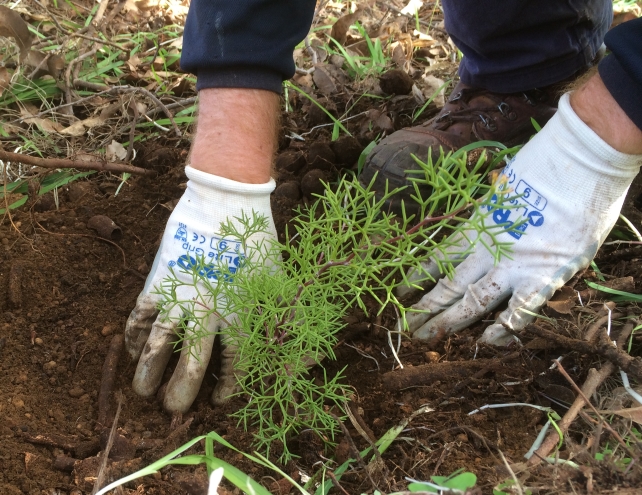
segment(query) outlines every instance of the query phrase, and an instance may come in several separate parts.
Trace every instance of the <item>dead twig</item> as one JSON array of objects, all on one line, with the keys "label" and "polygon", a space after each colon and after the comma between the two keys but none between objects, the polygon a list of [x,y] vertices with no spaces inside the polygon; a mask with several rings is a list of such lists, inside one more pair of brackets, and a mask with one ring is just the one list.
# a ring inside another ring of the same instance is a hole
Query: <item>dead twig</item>
[{"label": "dead twig", "polygon": [[360,466],[365,472],[371,484],[374,489],[380,491],[376,483],[372,477],[369,469],[361,456],[359,451],[354,442],[349,432],[341,419],[337,416],[331,413],[330,414],[335,420],[339,425],[349,444],[351,453],[355,458],[357,462]]},{"label": "dead twig", "polygon": [[130,101],[129,108],[133,110],[132,124],[130,128],[128,149],[125,158],[125,162],[130,162],[132,158],[134,151],[134,147],[135,131],[136,127],[135,123],[137,122],[139,117],[139,113],[136,100]]},{"label": "dead twig", "polygon": [[593,405],[581,389],[577,385],[574,381],[568,374],[558,359],[557,362],[557,368],[559,371],[583,400],[593,411],[597,416],[605,429],[615,438],[626,453],[633,459],[638,459],[635,454],[621,437],[600,414],[598,410]]},{"label": "dead twig", "polygon": [[338,488],[344,495],[350,495],[342,486],[332,471],[328,470],[327,472],[328,476],[332,479],[334,486]]},{"label": "dead twig", "polygon": [[92,170],[114,172],[118,173],[127,172],[136,175],[153,176],[157,175],[155,171],[149,170],[123,163],[117,162],[107,162],[103,160],[97,161],[90,162],[71,159],[53,158],[43,158],[17,153],[7,152],[0,148],[0,160],[53,169],[64,168],[74,168],[80,170]]},{"label": "dead twig", "polygon": [[[389,372],[383,375],[383,383],[385,388],[389,390],[400,390],[412,387],[425,386],[433,383],[438,380],[443,381],[453,380],[471,376],[474,372],[481,372],[482,376],[490,371],[499,372],[504,368],[504,360],[501,362],[491,359],[477,359],[473,361],[446,361],[416,366]],[[510,355],[515,358],[520,354]]]},{"label": "dead twig", "polygon": [[66,91],[66,99],[67,103],[73,104],[71,93],[72,83],[72,71],[75,65],[92,56],[96,54],[101,45],[99,45],[86,52],[82,54],[70,61],[68,65],[65,73]]},{"label": "dead twig", "polygon": [[52,54],[52,52],[50,52],[46,54],[46,55],[40,62],[27,77],[28,80],[33,80],[38,72],[44,67],[45,67]]},{"label": "dead twig", "polygon": [[[598,372],[593,368],[589,370],[588,376],[582,388],[583,396],[578,396],[575,400],[562,419],[558,422],[558,426],[563,433],[566,433],[574,421],[585,404],[584,397],[593,395],[597,389],[604,381],[615,369],[614,363],[606,362]],[[529,465],[537,464],[543,459],[547,457],[556,446],[560,439],[559,435],[557,431],[552,431],[546,438],[540,447],[528,461]],[[634,327],[634,322],[629,322],[622,329],[617,339],[617,343],[618,349],[622,347],[631,333]]]},{"label": "dead twig", "polygon": [[98,398],[98,417],[96,427],[97,430],[111,426],[111,422],[109,418],[110,400],[114,386],[116,375],[116,371],[124,343],[124,335],[118,334],[112,338],[109,348],[102,370],[102,378]]},{"label": "dead twig", "polygon": [[102,486],[104,482],[106,469],[110,451],[115,437],[117,424],[120,414],[122,408],[123,396],[122,392],[119,392],[118,397],[118,405],[106,447],[102,454],[101,464],[97,476],[92,493],[92,495],[96,493]]},{"label": "dead twig", "polygon": [[122,51],[127,51],[127,49],[113,42],[106,40],[90,36],[77,32],[75,33],[70,33],[70,37],[79,37],[83,39],[111,46],[118,49]]},{"label": "dead twig", "polygon": [[566,337],[556,333],[534,325],[527,325],[524,330],[529,333],[553,342],[557,345],[570,350],[576,351],[581,353],[603,357],[626,372],[631,374],[637,379],[642,380],[642,359],[639,357],[634,357],[612,345],[613,343],[605,339],[596,345],[590,343],[585,341]]}]

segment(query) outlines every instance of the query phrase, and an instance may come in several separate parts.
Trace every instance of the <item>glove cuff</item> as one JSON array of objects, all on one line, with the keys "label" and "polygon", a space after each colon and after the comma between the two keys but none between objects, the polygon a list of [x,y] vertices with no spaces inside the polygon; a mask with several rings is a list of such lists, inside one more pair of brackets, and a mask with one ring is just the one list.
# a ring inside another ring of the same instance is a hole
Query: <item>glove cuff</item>
[{"label": "glove cuff", "polygon": [[561,128],[556,130],[557,139],[566,141],[567,146],[575,140],[585,151],[593,155],[593,159],[584,163],[599,173],[605,173],[611,176],[633,178],[638,172],[642,163],[642,155],[631,155],[617,151],[596,134],[587,124],[583,122],[575,112],[570,103],[570,93],[566,93],[560,99],[557,115]]},{"label": "glove cuff", "polygon": [[262,184],[252,184],[239,182],[218,176],[199,170],[187,165],[185,169],[185,174],[193,183],[212,189],[228,193],[235,193],[247,196],[262,196],[271,194],[274,190],[276,186],[275,180],[271,178],[269,182]]}]

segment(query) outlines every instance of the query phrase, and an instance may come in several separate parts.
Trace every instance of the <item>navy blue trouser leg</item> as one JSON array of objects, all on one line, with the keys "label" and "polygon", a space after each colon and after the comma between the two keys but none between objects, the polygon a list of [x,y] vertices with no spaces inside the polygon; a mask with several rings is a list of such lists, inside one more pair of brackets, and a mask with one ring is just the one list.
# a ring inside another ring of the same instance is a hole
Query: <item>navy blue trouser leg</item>
[{"label": "navy blue trouser leg", "polygon": [[213,87],[224,87],[265,89],[280,93],[282,81],[294,76],[295,68],[292,55],[295,46],[305,38],[310,28],[316,4],[316,0],[192,0],[185,26],[181,69],[197,74],[197,89]]},{"label": "navy blue trouser leg", "polygon": [[611,94],[630,119],[642,130],[642,17],[624,23],[609,31],[605,39],[605,43],[612,52],[600,63],[598,67],[601,78]]},{"label": "navy blue trouser leg", "polygon": [[445,17],[445,26],[452,39],[464,55],[459,71],[460,77],[464,83],[502,93],[516,92],[546,86],[560,81],[589,66],[596,54],[612,21],[612,0],[442,0]]},{"label": "navy blue trouser leg", "polygon": [[[612,20],[612,0],[442,0],[448,32],[465,55],[460,66],[460,76],[465,83],[499,92],[523,91],[559,82],[589,65],[601,45]],[[197,88],[220,87],[253,88],[280,92],[282,81],[294,75],[293,48],[307,35],[313,16],[316,0],[192,0],[185,28],[181,65],[183,69],[198,74]],[[599,65],[600,74],[610,92],[635,123],[642,129],[642,19],[621,24],[606,36],[606,44],[614,52]]]}]

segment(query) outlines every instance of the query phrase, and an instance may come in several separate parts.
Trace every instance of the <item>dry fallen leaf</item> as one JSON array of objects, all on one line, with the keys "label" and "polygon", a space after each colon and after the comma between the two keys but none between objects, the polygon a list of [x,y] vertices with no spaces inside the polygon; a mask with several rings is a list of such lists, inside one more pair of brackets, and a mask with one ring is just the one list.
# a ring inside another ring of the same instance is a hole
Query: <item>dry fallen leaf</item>
[{"label": "dry fallen leaf", "polygon": [[127,152],[123,145],[119,143],[114,140],[112,140],[111,144],[107,145],[105,151],[105,157],[107,161],[112,162],[121,161],[125,159]]},{"label": "dry fallen leaf", "polygon": [[87,130],[102,124],[104,123],[104,119],[100,117],[91,117],[84,120],[76,122],[69,126],[59,131],[60,134],[65,135],[77,137],[84,135]]},{"label": "dry fallen leaf", "polygon": [[20,60],[23,61],[27,55],[33,39],[29,31],[27,23],[24,21],[18,13],[4,6],[0,6],[0,36],[10,37],[14,38],[16,43],[20,50]]},{"label": "dry fallen leaf", "polygon": [[434,105],[439,109],[443,108],[445,104],[445,90],[444,81],[430,74],[429,75],[423,76],[422,80],[424,84],[424,95],[426,99],[431,98],[438,90],[439,92],[433,100]]},{"label": "dry fallen leaf", "polygon": [[317,66],[315,66],[315,70],[312,75],[313,80],[320,92],[325,95],[329,95],[337,92],[337,87],[332,77],[327,69],[321,64],[317,64]]},{"label": "dry fallen leaf", "polygon": [[47,56],[42,52],[30,49],[25,60],[25,64],[34,69],[39,66],[40,68],[37,74],[36,72],[35,78],[39,78],[44,75],[48,74],[58,79],[65,66],[63,58],[55,54],[50,54],[45,64],[41,64]]},{"label": "dry fallen leaf", "polygon": [[642,424],[642,406],[637,407],[617,410],[611,410],[599,411],[603,414],[614,414],[631,420],[639,424]]},{"label": "dry fallen leaf", "polygon": [[354,13],[346,15],[338,19],[333,26],[331,32],[331,37],[335,40],[342,45],[344,45],[346,41],[347,37],[347,32],[352,24],[353,24],[358,20],[360,16],[362,11],[358,8]]}]

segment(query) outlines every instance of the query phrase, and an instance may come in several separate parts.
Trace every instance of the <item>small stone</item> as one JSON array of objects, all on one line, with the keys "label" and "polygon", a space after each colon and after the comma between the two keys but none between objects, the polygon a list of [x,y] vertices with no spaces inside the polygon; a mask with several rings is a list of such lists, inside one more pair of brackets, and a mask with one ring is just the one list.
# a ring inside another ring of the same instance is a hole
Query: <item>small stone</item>
[{"label": "small stone", "polygon": [[82,388],[78,387],[74,387],[68,391],[69,395],[73,398],[78,398],[85,394],[85,392]]},{"label": "small stone", "polygon": [[112,335],[114,332],[114,328],[110,325],[106,325],[102,328],[101,333],[101,335],[105,337]]},{"label": "small stone", "polygon": [[439,353],[438,353],[434,351],[428,351],[424,353],[424,355],[426,362],[431,363],[436,363],[439,361],[440,357]]},{"label": "small stone", "polygon": [[24,413],[26,414],[24,415],[27,419],[31,419],[32,418],[32,414],[28,413]]},{"label": "small stone", "polygon": [[40,346],[42,346],[44,343],[43,339],[42,339],[38,337],[34,340],[35,345]]},{"label": "small stone", "polygon": [[283,183],[278,186],[274,192],[275,196],[284,197],[288,199],[295,200],[299,200],[301,197],[301,193],[298,182],[293,181],[289,181]]},{"label": "small stone", "polygon": [[325,174],[322,170],[314,169],[309,172],[305,175],[301,181],[301,187],[303,194],[309,198],[313,197],[314,194],[322,195],[325,189],[325,187],[322,181],[327,181]]},{"label": "small stone", "polygon": [[54,361],[49,361],[43,365],[43,369],[45,373],[49,376],[53,375],[58,364]]},{"label": "small stone", "polygon": [[148,431],[143,431],[141,435],[143,439],[144,438],[151,438],[152,436],[152,432],[147,430]]},{"label": "small stone", "polygon": [[23,400],[19,398],[13,398],[12,403],[16,408],[23,408],[24,406],[25,405]]}]

